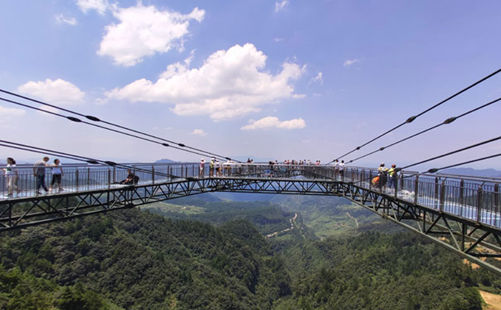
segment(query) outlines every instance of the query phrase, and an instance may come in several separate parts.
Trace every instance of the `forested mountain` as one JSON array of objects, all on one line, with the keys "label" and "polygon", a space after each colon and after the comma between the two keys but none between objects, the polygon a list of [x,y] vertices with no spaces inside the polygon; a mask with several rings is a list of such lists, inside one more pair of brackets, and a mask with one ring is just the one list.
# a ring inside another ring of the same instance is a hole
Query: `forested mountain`
[{"label": "forested mountain", "polygon": [[[31,228],[0,238],[1,262],[5,269],[17,268],[33,277],[47,279],[62,286],[80,285],[104,296],[125,309],[270,309],[274,301],[291,293],[289,285],[290,281],[281,259],[273,254],[269,245],[253,226],[244,221],[231,221],[217,228],[200,222],[170,220],[135,209],[61,223]],[[12,299],[21,298],[11,288],[2,286],[5,305]]]},{"label": "forested mountain", "polygon": [[[481,268],[474,270],[456,255],[412,233],[403,232],[393,224],[376,219],[366,210],[348,205],[342,200],[301,198],[288,198],[265,202],[237,202],[223,201],[211,196],[199,196],[167,204],[152,205],[144,210],[132,209],[24,229],[0,236],[0,309],[306,309],[481,309],[481,301],[477,287],[496,293],[501,292],[501,278]],[[291,225],[290,218],[298,212],[295,228],[274,238],[265,239],[264,235]],[[329,221],[337,229],[328,230]]]}]

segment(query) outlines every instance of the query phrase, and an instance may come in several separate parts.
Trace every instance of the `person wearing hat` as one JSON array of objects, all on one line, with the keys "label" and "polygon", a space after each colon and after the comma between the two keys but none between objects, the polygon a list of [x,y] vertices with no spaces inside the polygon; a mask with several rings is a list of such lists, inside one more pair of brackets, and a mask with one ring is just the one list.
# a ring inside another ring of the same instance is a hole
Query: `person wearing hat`
[{"label": "person wearing hat", "polygon": [[387,175],[388,169],[386,168],[384,163],[381,163],[378,169],[379,182],[379,186],[382,187],[386,185],[387,181]]},{"label": "person wearing hat", "polygon": [[209,164],[209,176],[212,177],[214,176],[214,169],[215,163],[215,159],[216,158],[212,157]]},{"label": "person wearing hat", "polygon": [[389,187],[391,188],[393,187],[394,189],[397,181],[397,173],[396,164],[392,164],[391,168],[388,171],[388,175],[390,179],[389,180]]}]

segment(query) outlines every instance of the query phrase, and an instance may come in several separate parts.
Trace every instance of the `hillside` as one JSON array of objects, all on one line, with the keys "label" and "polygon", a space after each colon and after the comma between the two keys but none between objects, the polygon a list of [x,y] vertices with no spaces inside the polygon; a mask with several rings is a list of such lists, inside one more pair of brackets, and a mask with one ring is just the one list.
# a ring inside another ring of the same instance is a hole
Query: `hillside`
[{"label": "hillside", "polygon": [[63,286],[81,285],[87,289],[101,294],[123,308],[132,309],[270,309],[273,302],[282,296],[290,294],[289,279],[280,258],[274,255],[266,241],[248,222],[242,221],[229,222],[217,228],[204,223],[171,220],[136,210],[130,210],[97,217],[90,217],[75,221],[37,227],[17,232],[9,237],[3,236],[0,241],[1,262],[5,269],[18,268],[32,276],[49,280]]},{"label": "hillside", "polygon": [[[480,309],[482,302],[477,288],[494,293],[501,293],[501,278],[481,268],[473,270],[454,254],[412,233],[402,232],[384,223],[375,227],[380,232],[368,231],[369,222],[363,209],[358,213],[348,209],[353,215],[348,229],[337,230],[329,237],[317,238],[316,231],[303,223],[302,218],[311,217],[306,213],[315,212],[314,218],[328,216],[334,226],[349,205],[329,205],[332,201],[319,201],[315,207],[314,200],[297,200],[294,208],[302,206],[302,215],[298,216],[298,228],[270,239],[263,237],[267,232],[289,225],[292,213],[274,204],[223,201],[210,197],[205,201],[199,196],[173,204],[155,204],[143,211],[134,209],[15,231],[0,238],[0,280],[0,308],[11,309],[48,309],[229,309]],[[366,224],[354,225],[354,219]]]}]

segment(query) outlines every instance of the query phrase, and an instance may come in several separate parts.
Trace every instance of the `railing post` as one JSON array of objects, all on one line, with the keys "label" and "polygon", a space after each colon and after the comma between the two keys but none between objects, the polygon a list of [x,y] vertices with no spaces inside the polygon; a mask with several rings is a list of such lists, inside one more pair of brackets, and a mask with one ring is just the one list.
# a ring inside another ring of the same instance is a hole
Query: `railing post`
[{"label": "railing post", "polygon": [[90,167],[88,167],[87,172],[87,189],[90,189]]},{"label": "railing post", "polygon": [[78,166],[75,171],[75,183],[76,181],[75,187],[76,185],[76,189],[78,192],[79,184],[79,173]]},{"label": "railing post", "polygon": [[113,183],[116,183],[116,168],[117,167],[113,166]]},{"label": "railing post", "polygon": [[435,182],[434,199],[434,207],[436,203],[439,202],[439,178],[437,177],[435,177]]},{"label": "railing post", "polygon": [[439,207],[441,212],[443,212],[445,197],[445,180],[443,180],[441,184],[440,193],[440,202]]},{"label": "railing post", "polygon": [[155,168],[152,164],[151,172],[152,170],[152,184],[155,184]]},{"label": "railing post", "polygon": [[417,205],[418,203],[419,187],[419,175],[416,175],[415,181],[414,192],[414,204]]},{"label": "railing post", "polygon": [[463,205],[464,203],[464,179],[462,179],[460,180],[460,184],[459,201],[460,205]]},{"label": "railing post", "polygon": [[[497,182],[494,186],[494,203],[495,211],[494,209],[495,214],[499,214],[501,210],[500,211],[499,193],[499,185]],[[494,223],[495,226],[498,223]],[[498,220],[499,222],[499,218],[498,216]]]},{"label": "railing post", "polygon": [[185,166],[185,177],[188,177],[188,166]]},{"label": "railing post", "polygon": [[371,191],[372,187],[372,170],[369,170],[369,188]]},{"label": "railing post", "polygon": [[111,186],[111,171],[108,167],[107,171],[108,179],[108,188],[112,187]]},{"label": "railing post", "polygon": [[398,198],[398,187],[399,189],[398,182],[399,184],[398,180],[398,176],[396,176],[396,180],[393,182],[394,186],[394,197],[397,198]]},{"label": "railing post", "polygon": [[483,199],[483,192],[482,185],[480,185],[477,191],[477,222],[480,222],[481,220],[481,214]]}]

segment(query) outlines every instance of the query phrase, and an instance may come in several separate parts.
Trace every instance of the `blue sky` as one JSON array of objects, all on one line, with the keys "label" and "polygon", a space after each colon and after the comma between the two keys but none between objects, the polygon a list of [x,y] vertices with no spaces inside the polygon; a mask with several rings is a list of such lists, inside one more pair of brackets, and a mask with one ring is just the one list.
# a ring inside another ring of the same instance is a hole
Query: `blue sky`
[{"label": "blue sky", "polygon": [[[253,156],[257,158],[331,160],[501,67],[501,1],[296,1],[292,0],[218,1],[158,1],[52,0],[48,1],[1,1],[0,6],[0,33],[2,50],[0,60],[0,87],[190,145],[231,156]],[[26,111],[0,101],[0,127],[3,139],[99,158],[128,161],[149,161],[165,158],[177,160],[200,160],[196,156],[55,118],[38,112]],[[359,161],[358,165],[371,166],[383,161],[400,166],[500,135],[500,103],[423,136]],[[501,96],[501,74],[345,159],[351,159]],[[436,167],[501,152],[501,141],[418,168]],[[2,149],[3,157],[11,155],[21,160],[32,160],[37,155]],[[478,168],[501,168],[501,160],[492,160],[470,166]]]}]

